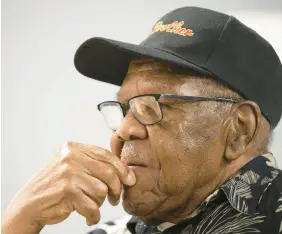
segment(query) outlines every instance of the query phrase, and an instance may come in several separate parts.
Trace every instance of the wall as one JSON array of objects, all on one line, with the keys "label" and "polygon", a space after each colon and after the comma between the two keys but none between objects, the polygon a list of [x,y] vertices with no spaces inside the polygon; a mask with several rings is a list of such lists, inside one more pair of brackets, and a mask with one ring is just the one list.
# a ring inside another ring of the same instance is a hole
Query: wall
[{"label": "wall", "polygon": [[[236,16],[269,40],[282,58],[282,1],[261,1],[257,0],[247,1],[240,0],[234,1],[197,1],[193,0],[157,1],[144,0],[140,1],[97,1],[91,0],[69,1],[65,0],[49,1],[23,0],[2,0],[2,134],[2,213],[6,208],[9,202],[15,194],[24,184],[51,156],[59,145],[69,140],[82,142],[108,148],[108,142],[110,134],[96,108],[97,103],[114,97],[117,87],[85,78],[76,71],[73,65],[73,56],[76,49],[85,39],[95,36],[101,36],[133,43],[138,43],[150,32],[151,28],[158,18],[172,9],[187,5],[194,5],[206,7],[232,14]],[[91,229],[85,223],[84,219],[74,212],[67,220],[60,224],[46,227],[41,233],[68,233],[72,234],[83,233]],[[275,132],[272,148],[280,165],[282,165],[282,149],[278,142],[282,140],[282,124],[280,123]],[[121,207],[113,208],[106,202],[102,208],[102,218],[101,222],[121,216],[124,212]]]}]

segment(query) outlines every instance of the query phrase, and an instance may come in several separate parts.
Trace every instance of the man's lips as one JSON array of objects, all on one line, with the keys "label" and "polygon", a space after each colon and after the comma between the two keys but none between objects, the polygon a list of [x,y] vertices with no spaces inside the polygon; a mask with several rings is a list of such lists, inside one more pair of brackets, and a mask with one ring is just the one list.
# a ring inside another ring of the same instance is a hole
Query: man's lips
[{"label": "man's lips", "polygon": [[127,166],[133,169],[136,168],[142,168],[140,167],[145,168],[148,166],[134,164],[131,164]]},{"label": "man's lips", "polygon": [[147,165],[145,163],[138,160],[127,159],[129,160],[124,160],[124,163],[129,167],[147,167]]}]

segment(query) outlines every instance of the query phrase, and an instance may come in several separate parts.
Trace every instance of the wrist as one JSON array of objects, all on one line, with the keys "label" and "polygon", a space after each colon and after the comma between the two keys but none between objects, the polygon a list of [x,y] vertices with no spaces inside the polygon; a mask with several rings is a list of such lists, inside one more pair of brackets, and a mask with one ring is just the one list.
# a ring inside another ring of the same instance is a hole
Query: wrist
[{"label": "wrist", "polygon": [[44,226],[37,223],[28,216],[24,214],[22,214],[12,215],[6,212],[3,216],[2,219],[2,224],[1,226],[2,230],[1,234],[36,234],[40,233],[40,232]]}]

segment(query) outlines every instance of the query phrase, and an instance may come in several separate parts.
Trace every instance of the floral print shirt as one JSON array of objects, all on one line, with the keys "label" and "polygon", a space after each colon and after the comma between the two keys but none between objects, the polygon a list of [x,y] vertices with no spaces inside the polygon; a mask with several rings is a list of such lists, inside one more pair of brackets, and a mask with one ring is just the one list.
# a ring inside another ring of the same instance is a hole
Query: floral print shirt
[{"label": "floral print shirt", "polygon": [[282,171],[277,168],[274,157],[269,153],[254,158],[243,167],[210,196],[194,211],[192,215],[177,224],[169,224],[166,229],[152,226],[148,226],[135,216],[126,216],[120,219],[103,224],[88,234],[151,234],[155,233],[172,234],[247,234],[255,233],[272,234],[282,233]]}]

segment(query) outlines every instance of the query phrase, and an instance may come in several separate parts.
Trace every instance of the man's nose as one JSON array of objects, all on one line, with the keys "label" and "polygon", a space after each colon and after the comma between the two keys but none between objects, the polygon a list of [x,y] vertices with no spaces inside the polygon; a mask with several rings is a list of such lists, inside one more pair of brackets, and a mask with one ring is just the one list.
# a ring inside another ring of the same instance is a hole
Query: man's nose
[{"label": "man's nose", "polygon": [[123,144],[124,141],[128,141],[138,139],[142,140],[147,138],[148,136],[147,130],[145,126],[137,121],[131,112],[129,111],[125,117],[123,118],[119,128],[116,132],[113,133],[111,140],[111,148],[114,153],[119,156],[122,148]]},{"label": "man's nose", "polygon": [[125,141],[127,141],[135,139],[145,139],[147,136],[147,132],[146,128],[143,124],[139,123],[133,115],[131,111],[129,111],[126,116],[122,119],[120,126],[117,130],[116,132],[119,137],[120,138]]}]

